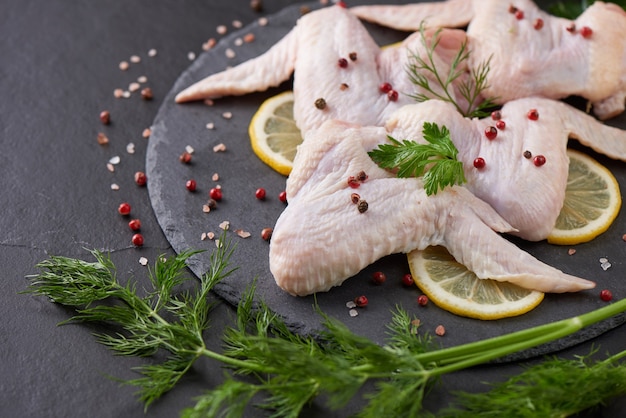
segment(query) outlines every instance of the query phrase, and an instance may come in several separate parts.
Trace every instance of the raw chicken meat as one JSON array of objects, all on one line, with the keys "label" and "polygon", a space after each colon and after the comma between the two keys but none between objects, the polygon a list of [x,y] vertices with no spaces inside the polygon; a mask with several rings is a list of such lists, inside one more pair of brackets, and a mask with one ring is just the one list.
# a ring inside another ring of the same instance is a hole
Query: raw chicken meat
[{"label": "raw chicken meat", "polygon": [[[574,95],[581,96],[589,100],[597,117],[604,120],[615,116],[625,111],[626,89],[626,12],[618,5],[596,1],[574,21],[555,17],[541,10],[531,0],[518,0],[511,2],[499,0],[472,0],[462,9],[464,18],[470,5],[474,5],[474,14],[467,29],[471,52],[469,67],[474,68],[490,59],[489,88],[484,91],[485,97],[495,97],[500,104],[522,97],[539,96],[556,99]],[[406,30],[419,30],[426,8],[435,8],[441,11],[436,22],[444,27],[458,27],[459,21],[455,7],[447,7],[446,3],[457,7],[458,0],[449,0],[442,3],[421,3],[404,6],[363,6],[350,9],[360,17],[390,27]]]},{"label": "raw chicken meat", "polygon": [[[278,286],[295,296],[330,290],[381,257],[394,253],[403,253],[433,245],[443,245],[461,263],[474,272],[478,277],[510,282],[526,288],[548,292],[565,292],[593,288],[594,283],[564,273],[539,261],[495,232],[511,232],[512,227],[488,205],[462,187],[449,187],[433,196],[426,196],[419,178],[397,178],[374,163],[366,153],[386,139],[386,129],[378,127],[360,127],[337,121],[328,121],[317,130],[311,131],[301,146],[294,163],[294,169],[287,182],[288,205],[277,221],[270,244],[270,268]],[[356,175],[363,170],[369,177],[356,190],[347,183],[348,177]],[[353,202],[353,192],[368,204],[367,210],[360,212],[358,203]]]},{"label": "raw chicken meat", "polygon": [[[399,140],[407,139],[421,141],[424,121],[444,125],[450,130],[452,140],[459,151],[458,157],[463,163],[467,182],[466,186],[474,195],[490,204],[500,215],[516,229],[513,234],[532,241],[545,239],[552,230],[564,201],[568,175],[569,161],[566,153],[568,138],[572,137],[600,153],[626,161],[626,131],[605,125],[594,118],[562,102],[540,98],[526,98],[509,102],[499,111],[505,127],[497,131],[496,139],[488,139],[484,131],[497,124],[492,118],[476,119],[463,118],[450,103],[432,100],[424,103],[405,106],[390,118],[386,126],[390,135]],[[482,169],[475,168],[473,162],[478,157],[483,158],[485,165]],[[537,166],[533,160],[538,156],[545,156],[545,164]],[[528,115],[534,108],[539,118],[533,121]]]},{"label": "raw chicken meat", "polygon": [[[357,124],[381,126],[391,114],[402,106],[415,102],[409,95],[426,92],[418,89],[406,75],[406,67],[412,59],[410,54],[424,54],[425,50],[420,32],[409,37],[401,44],[381,50],[358,19],[343,7],[333,6],[309,13],[300,18],[295,28],[263,55],[222,72],[212,75],[180,92],[176,97],[176,101],[181,102],[261,91],[287,80],[295,69],[293,89],[295,98],[294,117],[299,128],[303,132],[316,128],[325,120],[334,119],[346,120]],[[465,32],[458,30],[446,30],[436,48],[434,57],[437,66],[443,72],[447,72],[450,62],[466,38]],[[397,93],[395,98],[390,98],[387,92],[380,90],[384,82]],[[327,105],[324,109],[318,109],[315,104],[321,97]],[[434,32],[429,31],[425,35],[429,42]],[[459,95],[456,99],[461,105],[467,105]],[[345,68],[338,64],[340,59],[345,59]]]}]

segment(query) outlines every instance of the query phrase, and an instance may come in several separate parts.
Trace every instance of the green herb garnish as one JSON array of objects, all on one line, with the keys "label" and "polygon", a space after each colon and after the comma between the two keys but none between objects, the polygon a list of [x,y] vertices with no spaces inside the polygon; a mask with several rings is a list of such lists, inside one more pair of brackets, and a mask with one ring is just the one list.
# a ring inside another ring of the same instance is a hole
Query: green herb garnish
[{"label": "green herb garnish", "polygon": [[397,170],[397,177],[417,177],[424,176],[424,185],[427,195],[437,194],[438,190],[456,184],[463,184],[466,180],[464,174],[462,162],[457,160],[458,151],[451,139],[449,130],[444,126],[440,127],[434,123],[425,122],[422,131],[423,137],[429,143],[423,144],[406,139],[401,142],[389,136],[390,144],[381,144],[375,149],[367,153],[381,168]]},{"label": "green herb garnish", "polygon": [[[581,14],[592,4],[596,1],[594,0],[567,0],[565,1],[559,1],[549,6],[548,10],[554,15],[572,20],[576,19]],[[605,2],[617,4],[626,10],[626,0],[618,0],[614,1],[607,1]]]},{"label": "green herb garnish", "polygon": [[[168,359],[137,368],[142,377],[125,382],[138,388],[138,395],[147,407],[177,383],[199,357],[208,357],[230,368],[224,383],[197,398],[196,405],[183,411],[183,417],[241,417],[247,405],[260,399],[259,407],[271,410],[274,417],[297,417],[309,402],[321,396],[332,409],[339,409],[362,390],[367,382],[374,382],[365,398],[360,417],[398,416],[427,416],[421,405],[428,389],[440,376],[483,363],[573,334],[583,328],[626,311],[626,299],[583,315],[484,340],[449,348],[437,348],[428,334],[422,334],[415,318],[399,307],[394,310],[387,343],[382,345],[355,334],[344,325],[318,311],[323,320],[323,331],[316,337],[296,334],[263,303],[254,304],[254,285],[246,292],[238,306],[237,324],[225,332],[223,354],[207,349],[202,334],[207,327],[211,305],[206,298],[213,286],[230,273],[228,260],[233,250],[229,243],[221,240],[223,244],[212,254],[210,271],[202,277],[195,290],[176,290],[184,282],[186,261],[195,252],[186,252],[167,260],[159,258],[150,274],[151,287],[146,296],[140,296],[132,283],[123,285],[116,279],[114,266],[108,258],[94,251],[95,263],[62,257],[53,257],[39,264],[40,273],[30,277],[31,282],[26,292],[48,297],[54,302],[76,309],[76,315],[64,323],[78,321],[103,323],[112,328],[111,333],[97,336],[98,340],[120,355],[147,356],[159,350],[169,353]],[[520,410],[528,410],[528,416],[535,416],[534,405],[552,398],[554,390],[535,393],[522,405],[507,402],[509,393],[494,391],[488,398],[506,400],[495,416],[519,416]],[[552,373],[567,379],[552,382],[559,387],[588,392],[587,381],[571,380],[577,375],[567,372],[572,367],[566,360],[556,360],[548,364]],[[626,365],[617,365],[615,356],[611,361],[622,374],[601,374],[616,390],[601,391],[591,400],[598,404],[606,399],[626,392],[623,375]],[[522,378],[532,384],[539,373],[530,368]],[[479,401],[469,407],[488,413],[481,405],[493,405],[486,401]],[[586,409],[594,402],[577,405]],[[578,412],[568,408],[567,413]]]},{"label": "green herb garnish", "polygon": [[[486,110],[495,107],[494,98],[481,98],[482,92],[488,88],[487,78],[490,68],[491,59],[470,70],[470,77],[459,84],[459,92],[467,102],[467,107],[463,108],[457,101],[453,93],[454,82],[467,72],[461,65],[469,59],[470,52],[465,40],[451,62],[448,74],[441,74],[435,63],[434,56],[435,50],[440,40],[441,29],[437,30],[429,44],[425,35],[425,27],[423,23],[420,27],[421,41],[426,51],[427,58],[423,59],[418,53],[411,53],[412,62],[407,67],[409,77],[413,84],[425,90],[428,94],[420,93],[409,96],[419,102],[424,102],[433,98],[452,103],[460,114],[466,117],[485,117],[490,113]],[[442,89],[444,93],[439,93],[433,89],[427,76],[428,73],[434,75],[436,82]]]}]

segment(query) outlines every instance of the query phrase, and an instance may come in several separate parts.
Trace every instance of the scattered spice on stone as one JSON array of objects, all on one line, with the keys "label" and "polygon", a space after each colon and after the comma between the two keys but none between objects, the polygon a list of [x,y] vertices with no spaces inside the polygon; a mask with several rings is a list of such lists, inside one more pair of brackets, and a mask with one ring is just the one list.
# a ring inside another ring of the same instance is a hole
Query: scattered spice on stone
[{"label": "scattered spice on stone", "polygon": [[225,35],[227,33],[228,29],[225,25],[220,25],[216,27],[216,32],[221,35]]},{"label": "scattered spice on stone", "polygon": [[206,128],[210,130],[213,130],[215,128],[215,124],[212,122],[210,122],[206,124]]},{"label": "scattered spice on stone", "polygon": [[225,51],[225,55],[226,57],[231,59],[235,57],[236,55],[235,51],[233,49],[229,48],[228,47]]},{"label": "scattered spice on stone", "polygon": [[128,154],[134,154],[135,152],[135,147],[134,143],[131,142],[127,144],[126,149],[126,150]]},{"label": "scattered spice on stone", "polygon": [[207,51],[213,48],[217,43],[217,42],[215,38],[211,38],[206,41],[206,42],[202,44],[202,49],[205,51]]},{"label": "scattered spice on stone", "polygon": [[107,170],[110,172],[114,172],[115,170],[115,168],[113,164],[109,163],[107,163]]},{"label": "scattered spice on stone", "polygon": [[115,98],[122,98],[124,94],[124,91],[120,88],[116,88],[113,93]]},{"label": "scattered spice on stone", "polygon": [[137,82],[142,83],[142,84],[147,82],[148,80],[149,79],[145,76],[140,76],[137,78]]},{"label": "scattered spice on stone", "polygon": [[445,327],[442,325],[438,325],[435,330],[435,334],[439,336],[444,336],[446,332]]},{"label": "scattered spice on stone", "polygon": [[234,20],[232,23],[232,25],[233,27],[238,29],[242,27],[243,25],[243,23],[239,20]]},{"label": "scattered spice on stone", "polygon": [[157,54],[157,50],[153,48],[148,51],[148,56],[151,57],[155,57]]},{"label": "scattered spice on stone", "polygon": [[265,17],[261,17],[260,19],[259,17],[258,24],[261,26],[267,26],[268,22],[268,19]]},{"label": "scattered spice on stone", "polygon": [[129,84],[128,90],[131,92],[135,92],[139,90],[141,86],[138,82],[133,82]]},{"label": "scattered spice on stone", "polygon": [[250,6],[253,11],[258,12],[262,12],[263,10],[263,5],[261,0],[251,0],[250,2]]},{"label": "scattered spice on stone", "polygon": [[419,306],[425,306],[427,305],[429,300],[427,296],[423,294],[419,296],[418,295],[417,302]]},{"label": "scattered spice on stone", "polygon": [[140,257],[139,260],[139,264],[143,265],[141,266],[146,266],[148,263],[148,259],[145,257]]},{"label": "scattered spice on stone", "polygon": [[103,133],[101,132],[97,134],[97,141],[99,145],[107,145],[109,142],[109,138]]},{"label": "scattered spice on stone", "polygon": [[189,153],[189,154],[193,154],[195,151],[195,149],[190,145],[186,145],[185,147],[185,151]]},{"label": "scattered spice on stone", "polygon": [[153,93],[150,87],[146,87],[141,90],[141,95],[144,100],[152,100],[153,98]]},{"label": "scattered spice on stone", "polygon": [[128,62],[126,61],[121,61],[119,64],[119,69],[123,71],[126,71],[129,67],[130,66]]},{"label": "scattered spice on stone", "polygon": [[192,158],[191,154],[189,152],[185,151],[180,155],[179,159],[182,163],[187,164],[191,162]]},{"label": "scattered spice on stone", "polygon": [[346,306],[348,309],[352,309],[356,307],[356,302],[355,304],[354,300],[351,300],[346,302]]},{"label": "scattered spice on stone", "polygon": [[151,134],[151,129],[149,128],[145,128],[142,132],[142,137],[145,138],[149,138]]},{"label": "scattered spice on stone", "polygon": [[189,61],[191,61],[195,60],[196,56],[195,52],[191,51],[189,53],[188,51],[187,57]]},{"label": "scattered spice on stone", "polygon": [[576,249],[572,248],[568,249],[568,255],[572,256],[573,255],[576,253]]},{"label": "scattered spice on stone", "polygon": [[118,156],[114,156],[109,159],[109,163],[115,165],[119,164],[121,162],[121,158]]},{"label": "scattered spice on stone", "polygon": [[255,36],[253,33],[249,33],[245,35],[244,34],[243,40],[245,43],[249,43],[254,42],[255,38]]},{"label": "scattered spice on stone", "polygon": [[130,62],[133,63],[139,63],[141,62],[141,58],[137,55],[132,55],[130,58]]},{"label": "scattered spice on stone", "polygon": [[102,124],[107,125],[109,125],[111,121],[110,113],[108,110],[104,110],[100,112],[99,118]]},{"label": "scattered spice on stone", "polygon": [[368,300],[366,296],[362,295],[357,297],[356,297],[354,301],[357,307],[362,308],[362,307],[366,307],[368,304]]},{"label": "scattered spice on stone", "polygon": [[213,147],[213,151],[216,152],[222,152],[226,151],[226,145],[222,143],[219,143]]},{"label": "scattered spice on stone", "polygon": [[236,38],[234,42],[235,46],[241,46],[243,43],[243,39],[241,38]]},{"label": "scattered spice on stone", "polygon": [[223,230],[228,230],[230,226],[230,222],[228,221],[223,221],[219,224],[219,228]]},{"label": "scattered spice on stone", "polygon": [[269,227],[265,227],[267,228],[263,228],[261,232],[261,238],[266,241],[270,241],[273,231],[273,229]]},{"label": "scattered spice on stone", "polygon": [[218,173],[214,173],[212,176],[212,181],[219,181],[220,176],[219,175]]},{"label": "scattered spice on stone", "polygon": [[249,238],[251,235],[251,233],[247,231],[240,229],[235,230],[235,232],[239,237],[244,238]]},{"label": "scattered spice on stone", "polygon": [[112,185],[111,183],[111,190],[116,191],[118,191],[120,188],[118,184],[113,183]]},{"label": "scattered spice on stone", "polygon": [[229,120],[227,119],[231,119],[233,116],[232,112],[226,111],[228,112],[223,112],[222,115],[223,118]]}]

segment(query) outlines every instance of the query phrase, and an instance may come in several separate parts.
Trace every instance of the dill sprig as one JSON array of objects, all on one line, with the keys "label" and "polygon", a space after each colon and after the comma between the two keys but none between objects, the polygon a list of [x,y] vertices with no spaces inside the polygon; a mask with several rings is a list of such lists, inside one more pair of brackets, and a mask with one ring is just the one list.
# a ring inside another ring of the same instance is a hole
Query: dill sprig
[{"label": "dill sprig", "polygon": [[[420,332],[418,320],[400,307],[393,310],[386,343],[380,345],[349,330],[346,325],[326,315],[317,308],[323,327],[319,335],[301,335],[295,332],[263,302],[255,302],[255,284],[246,289],[238,306],[236,324],[224,332],[222,353],[207,349],[203,334],[208,327],[211,304],[206,297],[214,285],[233,271],[227,267],[233,249],[227,241],[221,240],[222,245],[211,254],[211,267],[193,291],[176,290],[188,277],[184,274],[187,259],[196,252],[185,252],[169,259],[159,258],[150,274],[151,288],[144,297],[139,295],[133,283],[121,284],[116,278],[114,267],[110,259],[94,250],[95,263],[61,257],[53,257],[38,264],[41,273],[30,277],[31,282],[26,292],[49,297],[52,301],[76,309],[76,315],[63,323],[78,321],[103,323],[112,328],[110,333],[97,335],[98,340],[120,355],[146,356],[162,350],[169,354],[164,361],[138,367],[141,377],[125,382],[138,388],[139,398],[147,407],[175,385],[193,366],[196,359],[205,356],[227,367],[223,383],[197,398],[196,405],[181,412],[183,417],[241,417],[248,405],[259,400],[258,407],[270,410],[273,417],[297,417],[308,403],[317,398],[325,399],[330,408],[339,409],[364,389],[366,382],[374,382],[373,388],[365,394],[360,417],[399,416],[427,416],[421,405],[429,387],[441,376],[564,337],[590,325],[626,311],[626,299],[583,315],[484,340],[448,348],[438,348],[429,335]],[[600,388],[591,403],[577,404],[576,408],[584,408],[626,391],[622,376],[626,366],[617,364],[617,356],[598,365],[601,378],[620,383],[611,390]],[[465,407],[485,412],[487,408],[511,405],[510,409],[498,409],[499,416],[515,416],[518,406],[513,403],[489,404],[491,400],[508,399],[517,386],[498,392],[498,388],[483,400],[467,403]],[[568,361],[555,360],[544,367],[554,375],[575,376]],[[528,401],[540,405],[552,396],[552,391],[532,392],[527,389]],[[530,369],[517,380],[522,384],[542,378],[540,372]],[[555,381],[554,385],[588,392],[588,382],[572,384]],[[606,366],[618,370],[609,375],[600,369]],[[599,375],[587,375],[593,380]]]},{"label": "dill sprig", "polygon": [[[494,385],[490,391],[482,393],[459,393],[457,405],[440,413],[441,417],[469,418],[479,416],[485,411],[489,411],[489,416],[524,417],[566,417],[593,407],[599,404],[599,400],[610,399],[626,393],[626,366],[620,363],[621,358],[626,357],[626,349],[601,361],[591,361],[591,354],[584,356],[577,356],[573,359],[552,358],[527,368],[521,373],[500,384]],[[575,395],[582,389],[579,397]]]},{"label": "dill sprig", "polygon": [[462,162],[457,160],[458,151],[451,139],[449,130],[444,126],[440,127],[434,123],[425,122],[423,126],[422,134],[427,144],[423,144],[408,140],[399,141],[389,136],[390,144],[381,144],[367,154],[382,168],[396,170],[397,177],[424,177],[424,185],[427,195],[434,195],[441,189],[456,184],[462,184],[466,182]]},{"label": "dill sprig", "polygon": [[[442,74],[437,66],[434,58],[435,50],[441,39],[441,28],[435,32],[430,42],[426,39],[424,23],[420,27],[421,42],[427,54],[425,60],[419,53],[410,53],[411,62],[407,66],[407,71],[410,81],[428,93],[418,93],[409,95],[418,102],[424,102],[434,98],[453,104],[459,113],[467,117],[484,117],[488,115],[487,109],[493,108],[495,98],[483,98],[482,93],[489,87],[487,79],[490,69],[491,58],[470,70],[470,77],[461,80],[458,84],[458,91],[468,104],[463,108],[456,98],[454,90],[455,84],[466,72],[463,64],[468,61],[470,53],[465,40],[450,64],[450,68],[447,74]],[[442,89],[442,94],[432,87],[427,73],[433,75],[438,86]]]}]

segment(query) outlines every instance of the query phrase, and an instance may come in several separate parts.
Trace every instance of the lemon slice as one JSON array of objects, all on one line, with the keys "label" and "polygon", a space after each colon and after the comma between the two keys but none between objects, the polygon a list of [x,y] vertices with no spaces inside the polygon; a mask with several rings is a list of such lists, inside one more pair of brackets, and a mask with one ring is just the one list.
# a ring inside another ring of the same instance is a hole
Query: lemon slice
[{"label": "lemon slice", "polygon": [[535,308],[544,299],[544,293],[525,289],[511,283],[479,278],[472,272],[453,258],[443,246],[432,246],[422,250],[414,250],[408,254],[408,259],[410,270],[416,284],[434,304],[452,313],[462,316],[485,320],[493,320],[521,315]]},{"label": "lemon slice", "polygon": [[549,243],[563,245],[571,245],[588,242],[607,230],[619,213],[622,201],[618,182],[609,170],[592,158],[580,152],[568,150],[570,161],[568,179],[564,204],[553,230],[547,239]]},{"label": "lemon slice", "polygon": [[248,130],[253,151],[262,161],[280,174],[287,175],[291,172],[298,145],[302,142],[301,132],[296,125],[293,115],[293,107],[294,101],[293,92],[287,91],[270,98],[263,102],[252,118]]}]

